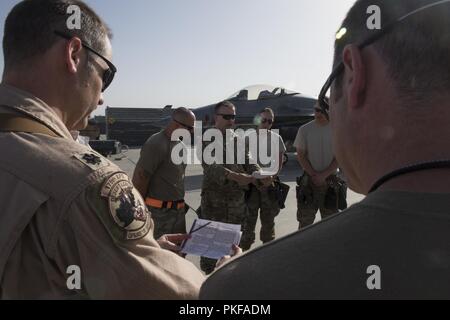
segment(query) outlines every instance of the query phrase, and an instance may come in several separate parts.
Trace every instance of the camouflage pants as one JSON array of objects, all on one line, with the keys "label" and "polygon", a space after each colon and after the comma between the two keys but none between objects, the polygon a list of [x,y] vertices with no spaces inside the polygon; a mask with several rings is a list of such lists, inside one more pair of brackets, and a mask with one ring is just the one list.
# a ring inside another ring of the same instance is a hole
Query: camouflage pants
[{"label": "camouflage pants", "polygon": [[313,224],[315,220],[316,216],[318,210],[320,210],[321,218],[324,219],[339,212],[337,208],[333,209],[329,209],[325,207],[325,197],[328,189],[328,185],[322,187],[318,187],[310,184],[310,189],[311,187],[313,201],[308,204],[301,203],[299,200],[298,203],[297,219],[299,222],[299,230]]},{"label": "camouflage pants", "polygon": [[245,225],[241,244],[242,250],[249,250],[256,239],[255,229],[256,227],[258,217],[258,213],[260,213],[261,225],[260,238],[263,243],[269,242],[275,239],[275,218],[279,213],[280,211],[277,200],[271,198],[267,189],[258,190],[257,188],[253,188],[247,201],[248,211],[249,211]]},{"label": "camouflage pants", "polygon": [[[245,204],[245,194],[244,192],[237,194],[226,195],[220,194],[202,193],[201,212],[201,218],[204,219],[226,223],[244,225],[247,214],[247,208]],[[217,261],[217,260],[204,257],[201,257],[200,264],[201,270],[208,275],[214,271]]]},{"label": "camouflage pants", "polygon": [[151,207],[147,207],[151,213],[154,224],[154,238],[157,239],[166,234],[176,234],[180,233],[185,234],[186,232],[186,222],[185,218],[186,210],[185,208],[177,209],[160,209]]}]

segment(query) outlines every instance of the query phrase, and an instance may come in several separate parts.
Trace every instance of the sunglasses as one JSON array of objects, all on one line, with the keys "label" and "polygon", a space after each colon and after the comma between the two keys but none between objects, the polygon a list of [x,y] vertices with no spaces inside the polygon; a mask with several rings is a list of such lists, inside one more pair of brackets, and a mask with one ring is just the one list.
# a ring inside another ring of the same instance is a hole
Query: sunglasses
[{"label": "sunglasses", "polygon": [[182,126],[190,131],[194,131],[194,127],[187,125],[181,122],[174,119],[173,120],[173,121]]},{"label": "sunglasses", "polygon": [[272,124],[275,122],[273,120],[269,119],[262,119],[261,122],[263,124],[267,124],[265,123]]},{"label": "sunglasses", "polygon": [[[427,9],[433,8],[442,4],[446,4],[450,3],[450,0],[442,0],[419,8],[408,13],[398,19],[398,20],[388,23],[385,28],[377,31],[366,39],[358,44],[357,47],[361,50],[367,46],[372,44],[391,31],[398,25],[405,20],[410,17],[414,15]],[[330,108],[327,96],[330,90],[332,84],[344,69],[344,65],[341,61],[332,72],[322,88],[319,95],[318,99],[319,105],[323,114],[325,114],[328,119],[329,117],[329,108]]]},{"label": "sunglasses", "polygon": [[230,120],[234,120],[236,119],[236,115],[235,114],[229,115],[231,114],[217,114],[217,115],[222,117],[224,119],[229,121]]},{"label": "sunglasses", "polygon": [[323,110],[319,108],[315,108],[314,110],[317,114],[318,113],[324,114],[324,111]]},{"label": "sunglasses", "polygon": [[[81,42],[83,47],[89,51],[93,53],[102,59],[108,65],[108,69],[104,71],[104,73],[102,79],[103,82],[102,91],[103,92],[109,87],[112,82],[117,71],[117,69],[111,61],[110,61],[102,55],[82,41]],[[67,40],[70,40],[74,38],[74,36],[71,36],[58,31],[54,31],[55,34]]]}]

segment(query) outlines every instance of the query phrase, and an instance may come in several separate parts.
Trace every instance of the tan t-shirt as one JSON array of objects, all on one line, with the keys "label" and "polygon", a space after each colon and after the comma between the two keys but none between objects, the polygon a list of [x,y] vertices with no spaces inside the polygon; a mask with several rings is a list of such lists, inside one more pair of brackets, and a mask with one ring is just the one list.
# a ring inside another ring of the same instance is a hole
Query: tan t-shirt
[{"label": "tan t-shirt", "polygon": [[[246,135],[246,139],[247,147],[249,151],[251,158],[256,161],[261,168],[265,169],[269,168],[276,167],[276,163],[280,161],[280,154],[284,154],[287,150],[283,140],[281,136],[275,132],[271,130],[250,130]],[[277,171],[278,167],[273,171]]]},{"label": "tan t-shirt", "polygon": [[184,183],[186,164],[175,165],[171,158],[173,148],[183,142],[179,141],[171,141],[162,130],[148,139],[141,151],[141,156],[139,160],[138,165],[146,171],[150,177],[150,181],[148,189],[147,196],[156,199],[166,201],[183,200],[185,195]]},{"label": "tan t-shirt", "polygon": [[318,172],[322,172],[327,169],[335,158],[332,145],[331,127],[329,124],[324,126],[318,125],[316,121],[312,121],[299,129],[294,145],[296,148],[306,152],[306,155],[314,170]]},{"label": "tan t-shirt", "polygon": [[112,163],[87,147],[75,142],[64,124],[48,105],[30,94],[9,86],[0,85],[0,113],[23,114],[40,122],[52,130],[58,137],[40,134],[0,132],[0,191],[0,299],[54,299],[73,298],[110,299],[195,299],[204,277],[192,263],[160,247],[153,237],[153,222],[143,200],[125,173]]}]

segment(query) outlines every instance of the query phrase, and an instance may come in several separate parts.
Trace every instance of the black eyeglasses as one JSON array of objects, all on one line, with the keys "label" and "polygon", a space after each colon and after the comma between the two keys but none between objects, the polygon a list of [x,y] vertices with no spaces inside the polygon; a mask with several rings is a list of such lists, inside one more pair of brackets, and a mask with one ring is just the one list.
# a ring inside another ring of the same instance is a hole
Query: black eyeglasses
[{"label": "black eyeglasses", "polygon": [[[427,9],[432,8],[445,3],[450,3],[450,0],[442,0],[419,8],[411,12],[404,15],[397,20],[390,23],[386,25],[386,27],[375,32],[365,40],[359,43],[357,47],[361,50],[371,44],[378,40],[383,36],[391,31],[399,24],[408,18],[418,13]],[[321,109],[328,119],[329,116],[329,104],[327,94],[332,84],[336,79],[340,73],[344,70],[344,65],[342,60],[333,71],[325,83],[320,92],[318,99],[319,105]]]},{"label": "black eyeglasses", "polygon": [[274,121],[270,119],[263,119],[262,118],[261,123],[266,124],[266,123],[271,124],[273,124]]},{"label": "black eyeglasses", "polygon": [[[103,92],[109,87],[112,82],[117,71],[117,69],[112,62],[111,62],[106,58],[95,50],[86,44],[82,41],[81,42],[84,48],[98,56],[105,61],[105,62],[108,66],[108,68],[104,73],[102,79],[103,82],[102,91]],[[75,37],[67,34],[65,34],[59,31],[54,31],[55,34],[65,39],[70,40]]]},{"label": "black eyeglasses", "polygon": [[230,120],[234,120],[236,119],[236,115],[224,114],[217,114],[218,116],[222,116],[223,118],[224,119],[229,121]]},{"label": "black eyeglasses", "polygon": [[194,127],[187,125],[181,122],[174,119],[172,120],[177,123],[190,131],[194,131]]}]

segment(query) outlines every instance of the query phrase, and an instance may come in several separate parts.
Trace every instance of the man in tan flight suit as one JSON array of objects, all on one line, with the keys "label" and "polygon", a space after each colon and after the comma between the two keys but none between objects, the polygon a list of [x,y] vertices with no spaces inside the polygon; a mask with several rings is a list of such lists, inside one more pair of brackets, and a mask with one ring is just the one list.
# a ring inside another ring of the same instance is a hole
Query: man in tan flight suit
[{"label": "man in tan flight suit", "polygon": [[[153,222],[142,198],[126,175],[116,166],[90,149],[75,142],[69,132],[85,128],[90,113],[103,102],[102,93],[111,82],[116,70],[110,61],[112,54],[109,29],[90,8],[79,0],[26,0],[15,6],[6,20],[3,46],[5,59],[5,68],[0,89],[0,147],[2,154],[0,161],[0,299],[41,299],[82,298],[105,299],[195,299],[204,278],[196,267],[172,252],[160,247],[176,250],[180,236],[165,236],[157,242],[152,236]],[[77,5],[81,10],[81,29],[68,30],[66,25],[68,5]]]}]

